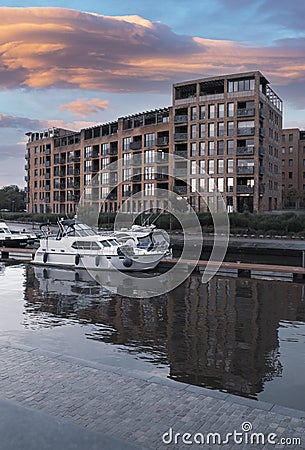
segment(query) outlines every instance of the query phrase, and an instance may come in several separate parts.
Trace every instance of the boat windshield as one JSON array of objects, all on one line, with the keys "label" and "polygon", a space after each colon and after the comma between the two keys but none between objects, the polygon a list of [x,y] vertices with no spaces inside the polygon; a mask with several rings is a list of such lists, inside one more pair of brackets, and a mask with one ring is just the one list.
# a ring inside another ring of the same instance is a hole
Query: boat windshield
[{"label": "boat windshield", "polygon": [[6,225],[0,225],[0,233],[12,234],[11,233],[9,229]]},{"label": "boat windshield", "polygon": [[75,233],[76,235],[82,237],[89,236],[93,236],[97,234],[94,230],[87,225],[85,224],[77,223],[74,225]]},{"label": "boat windshield", "polygon": [[103,240],[99,242],[105,247],[118,246],[118,244],[116,240],[114,239],[106,239],[108,240]]}]

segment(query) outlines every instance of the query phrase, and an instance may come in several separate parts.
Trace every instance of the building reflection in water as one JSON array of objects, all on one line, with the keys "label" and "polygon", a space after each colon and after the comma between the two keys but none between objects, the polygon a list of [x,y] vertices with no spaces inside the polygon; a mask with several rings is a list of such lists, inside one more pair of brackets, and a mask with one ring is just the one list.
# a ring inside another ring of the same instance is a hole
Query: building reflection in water
[{"label": "building reflection in water", "polygon": [[87,334],[87,338],[119,345],[127,351],[158,365],[169,365],[170,377],[177,380],[255,398],[263,389],[265,382],[281,375],[283,369],[280,360],[278,331],[280,320],[305,322],[304,286],[291,283],[215,277],[207,284],[202,284],[200,275],[194,274],[178,288],[166,295],[149,299],[135,299],[112,293],[95,283],[86,272],[77,273],[70,271],[32,267],[26,268],[25,306],[24,325],[31,328],[58,326],[73,322],[96,324]]}]

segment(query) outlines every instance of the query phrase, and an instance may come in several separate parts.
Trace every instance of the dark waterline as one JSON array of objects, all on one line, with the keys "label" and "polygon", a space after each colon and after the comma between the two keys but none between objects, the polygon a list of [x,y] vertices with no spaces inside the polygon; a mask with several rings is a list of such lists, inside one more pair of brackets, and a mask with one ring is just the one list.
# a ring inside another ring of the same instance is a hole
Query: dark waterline
[{"label": "dark waterline", "polygon": [[200,275],[194,274],[179,287],[164,296],[148,299],[134,299],[108,292],[88,277],[83,280],[72,271],[36,268],[29,266],[2,266],[0,273],[0,339],[10,340],[122,367],[138,369],[180,381],[300,409],[305,409],[305,285],[281,282],[215,277],[207,284],[202,284]]}]

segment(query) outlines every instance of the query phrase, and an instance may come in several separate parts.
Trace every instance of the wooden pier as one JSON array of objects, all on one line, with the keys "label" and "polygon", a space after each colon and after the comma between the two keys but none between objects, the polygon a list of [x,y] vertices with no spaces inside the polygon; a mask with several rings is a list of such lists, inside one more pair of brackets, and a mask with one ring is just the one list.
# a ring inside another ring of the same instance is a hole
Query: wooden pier
[{"label": "wooden pier", "polygon": [[[223,262],[217,272],[217,276],[243,277],[257,279],[288,281],[298,281],[305,282],[305,267],[280,265],[247,263],[239,262]],[[195,270],[202,272],[204,271],[209,261],[203,260],[196,261],[190,260],[183,260],[184,263],[191,265],[195,265]],[[163,259],[160,264],[160,268],[170,268],[178,262],[179,258],[174,258],[172,259]],[[211,266],[216,265],[216,263],[210,262]]]},{"label": "wooden pier", "polygon": [[24,248],[18,248],[0,247],[0,261],[9,262],[16,262],[31,261],[35,255],[36,249]]}]

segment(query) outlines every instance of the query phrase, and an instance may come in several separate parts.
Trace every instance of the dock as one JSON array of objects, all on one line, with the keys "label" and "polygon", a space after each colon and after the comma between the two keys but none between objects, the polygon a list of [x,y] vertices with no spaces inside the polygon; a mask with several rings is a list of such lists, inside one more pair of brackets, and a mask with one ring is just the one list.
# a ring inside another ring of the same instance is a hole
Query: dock
[{"label": "dock", "polygon": [[[223,261],[217,273],[217,276],[243,277],[247,278],[286,281],[298,281],[305,282],[305,267],[280,265],[260,264],[237,262],[227,262]],[[183,262],[191,265],[195,265],[195,271],[203,272],[208,264],[208,260],[201,260],[197,261],[189,260],[184,260]],[[158,267],[162,268],[169,268],[173,266],[178,262],[179,258],[174,258],[170,259],[163,259]],[[215,265],[217,264],[212,262],[210,264]]]},{"label": "dock", "polygon": [[36,249],[26,248],[18,248],[0,247],[0,261],[5,262],[19,262],[30,261],[33,259],[36,252]]}]

